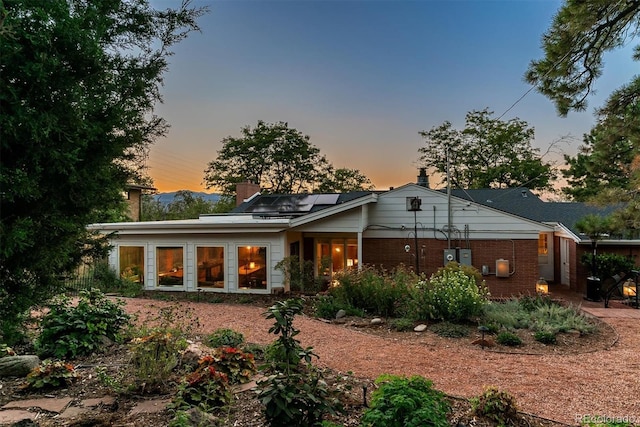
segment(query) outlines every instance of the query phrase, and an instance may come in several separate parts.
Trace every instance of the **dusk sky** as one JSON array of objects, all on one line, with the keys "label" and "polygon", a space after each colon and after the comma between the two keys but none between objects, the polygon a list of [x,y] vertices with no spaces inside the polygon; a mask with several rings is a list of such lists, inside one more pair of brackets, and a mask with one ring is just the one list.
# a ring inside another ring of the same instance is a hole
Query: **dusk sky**
[{"label": "dusk sky", "polygon": [[[205,191],[202,183],[207,163],[215,158],[225,136],[240,136],[241,128],[261,120],[270,123],[281,121],[307,135],[334,166],[361,170],[379,190],[415,182],[422,139],[418,133],[448,121],[462,130],[466,112],[487,108],[500,116],[531,88],[522,78],[530,61],[541,57],[540,40],[562,2],[554,0],[441,0],[285,0],[194,0],[194,6],[210,6],[210,12],[199,20],[202,29],[175,47],[163,90],[164,102],[156,109],[171,125],[168,136],[156,142],[151,150],[148,164],[155,186],[162,192],[181,190]],[[614,89],[629,81],[639,68],[631,60],[631,45],[605,57],[605,69],[585,113],[572,113],[566,118],[559,118],[552,103],[534,90],[503,116],[504,121],[518,116],[536,129],[535,146],[544,152],[553,141],[571,134],[573,141],[557,147],[573,155],[594,122],[593,112]],[[178,0],[152,0],[156,8],[175,7]],[[560,155],[548,159],[561,161]]]}]

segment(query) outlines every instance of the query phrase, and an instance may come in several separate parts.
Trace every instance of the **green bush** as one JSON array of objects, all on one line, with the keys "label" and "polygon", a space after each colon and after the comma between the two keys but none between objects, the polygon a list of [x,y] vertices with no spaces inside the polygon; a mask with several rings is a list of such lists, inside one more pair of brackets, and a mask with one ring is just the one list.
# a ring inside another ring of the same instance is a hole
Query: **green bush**
[{"label": "green bush", "polygon": [[[289,285],[290,290],[294,292],[312,293],[316,293],[327,289],[327,284],[321,274],[317,277],[314,273],[314,262],[310,260],[301,261],[298,256],[294,255],[285,258],[276,264],[275,268],[282,271],[286,281]],[[322,272],[330,263],[330,257],[325,259],[321,260],[321,265],[317,268]]]},{"label": "green bush", "polygon": [[372,396],[371,407],[364,412],[362,419],[362,425],[366,427],[393,427],[416,426],[426,426],[445,427],[449,425],[446,417],[450,407],[445,399],[444,394],[432,388],[432,382],[422,377],[416,376],[409,378],[390,375],[384,375],[376,379],[376,383],[380,384],[380,388],[374,391]]},{"label": "green bush", "polygon": [[365,316],[364,310],[352,307],[347,303],[339,301],[336,297],[329,295],[324,295],[316,298],[314,305],[314,309],[316,316],[325,319],[334,319],[339,310],[344,310],[347,315],[361,317]]},{"label": "green bush", "polygon": [[499,303],[490,303],[485,306],[482,318],[482,322],[487,325],[497,325],[503,329],[522,329],[528,327],[530,317],[526,308],[521,305],[518,299],[512,299],[507,301]]},{"label": "green bush", "polygon": [[535,340],[544,344],[556,344],[557,340],[556,333],[552,331],[546,330],[542,330],[535,332],[534,337]]},{"label": "green bush", "polygon": [[522,340],[518,336],[513,333],[507,331],[503,331],[497,335],[496,340],[501,345],[514,347],[522,344]]},{"label": "green bush", "polygon": [[215,348],[220,347],[233,347],[237,348],[242,346],[245,341],[244,335],[242,333],[226,328],[219,328],[211,334],[206,337],[206,344],[211,347]]},{"label": "green bush", "polygon": [[179,306],[161,307],[156,318],[148,319],[142,327],[134,332],[134,337],[129,344],[130,361],[126,378],[131,389],[147,393],[164,391],[170,384],[171,377],[180,360],[182,351],[188,347],[187,339],[192,333],[197,324],[193,319],[192,313]]},{"label": "green bush", "polygon": [[498,390],[496,387],[487,387],[481,395],[471,399],[472,409],[475,415],[486,417],[496,422],[499,426],[503,426],[514,423],[518,416],[515,398],[507,392]]},{"label": "green bush", "polygon": [[592,333],[595,329],[595,324],[578,309],[573,306],[564,306],[557,304],[546,305],[540,306],[534,311],[530,313],[529,328],[535,330],[551,330],[556,332],[566,332],[570,330],[576,330],[583,334]]},{"label": "green bush", "polygon": [[409,331],[413,330],[414,326],[414,322],[411,318],[400,318],[392,319],[389,323],[390,327],[395,330],[400,332]]},{"label": "green bush", "polygon": [[[596,264],[597,276],[602,279],[606,279],[619,273],[628,272],[634,268],[634,260],[626,256],[612,253],[600,253],[596,255]],[[580,261],[583,265],[591,269],[593,254],[590,252],[586,252],[582,254]]]},{"label": "green bush", "polygon": [[114,341],[120,341],[122,329],[129,324],[130,317],[122,307],[124,303],[110,301],[103,293],[96,289],[80,291],[78,304],[74,307],[70,299],[65,296],[57,296],[48,306],[50,311],[43,317],[40,325],[41,331],[35,343],[36,349],[40,356],[51,356],[61,359],[90,354],[100,349],[103,345],[104,337]]},{"label": "green bush", "polygon": [[458,338],[465,337],[469,335],[469,328],[463,325],[446,322],[441,322],[431,325],[429,329],[433,332],[440,336],[450,338]]},{"label": "green bush", "polygon": [[457,322],[468,320],[481,315],[484,307],[487,302],[489,294],[487,289],[483,282],[477,284],[475,276],[471,275],[462,269],[453,269],[453,266],[449,266],[445,269],[441,269],[430,278],[428,282],[422,281],[418,282],[413,292],[413,299],[410,311],[415,318],[420,320],[435,319],[446,321]]},{"label": "green bush", "polygon": [[270,366],[264,368],[273,373],[258,383],[258,397],[264,406],[265,416],[270,426],[320,426],[324,414],[335,414],[342,409],[340,401],[329,388],[322,375],[311,363],[312,357],[316,356],[310,347],[305,349],[301,347],[300,342],[294,337],[300,333],[293,325],[294,316],[302,313],[304,305],[301,299],[290,299],[276,303],[265,312],[266,319],[273,319],[274,323],[269,332],[279,336],[272,346],[274,353]]},{"label": "green bush", "polygon": [[415,275],[402,268],[398,268],[390,273],[386,272],[379,272],[372,268],[368,267],[357,270],[346,270],[337,275],[338,286],[331,288],[329,293],[340,303],[355,308],[361,309],[370,314],[385,317],[396,317],[410,296],[409,287],[418,279]]}]

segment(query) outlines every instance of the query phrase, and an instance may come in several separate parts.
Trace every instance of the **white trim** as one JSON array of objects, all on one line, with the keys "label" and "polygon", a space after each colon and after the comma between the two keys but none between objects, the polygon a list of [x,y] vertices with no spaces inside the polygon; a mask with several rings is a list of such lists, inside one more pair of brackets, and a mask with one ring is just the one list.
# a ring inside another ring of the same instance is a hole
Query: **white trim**
[{"label": "white trim", "polygon": [[[235,244],[235,261],[234,270],[236,286],[235,291],[239,293],[266,294],[270,294],[272,286],[271,261],[271,254],[272,250],[271,246],[271,242],[245,242]],[[240,275],[239,271],[240,267],[240,261],[238,257],[238,249],[242,247],[248,247],[246,246],[257,247],[265,247],[266,249],[265,263],[266,285],[266,289],[240,288]]]},{"label": "white trim", "polygon": [[[184,242],[160,242],[152,245],[153,251],[154,269],[153,273],[154,283],[153,289],[167,291],[187,291],[187,266],[185,265],[187,260],[187,244]],[[160,286],[159,282],[160,282],[158,274],[158,248],[182,248],[182,268],[183,272],[182,279],[182,286]]]},{"label": "white trim", "polygon": [[378,199],[378,194],[372,193],[328,208],[326,208],[297,218],[291,219],[290,224],[292,228],[307,224],[319,220],[362,206],[372,203],[376,203]]}]

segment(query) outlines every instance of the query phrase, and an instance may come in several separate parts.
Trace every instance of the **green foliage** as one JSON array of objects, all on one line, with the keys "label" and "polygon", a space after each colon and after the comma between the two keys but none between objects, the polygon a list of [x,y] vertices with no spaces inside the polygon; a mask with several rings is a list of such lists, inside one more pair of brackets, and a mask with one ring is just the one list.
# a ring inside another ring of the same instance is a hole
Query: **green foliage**
[{"label": "green foliage", "polygon": [[316,316],[325,319],[333,319],[339,310],[344,310],[347,315],[361,317],[365,316],[364,310],[350,306],[348,303],[340,300],[336,297],[331,295],[323,295],[314,300],[314,309]]},{"label": "green foliage", "polygon": [[414,326],[414,322],[411,318],[401,317],[403,318],[398,318],[392,319],[389,323],[390,327],[395,330],[400,332],[413,330]]},{"label": "green foliage", "polygon": [[219,347],[240,347],[245,341],[244,335],[242,333],[226,328],[219,328],[211,334],[206,337],[206,344],[209,346],[214,348]]},{"label": "green foliage", "polygon": [[517,302],[518,306],[528,313],[531,313],[539,308],[556,304],[553,301],[550,296],[546,295],[537,295],[533,296],[525,295],[516,300],[510,300],[513,302]]},{"label": "green foliage", "polygon": [[10,347],[3,343],[0,343],[0,358],[7,356],[13,356],[15,355],[15,351]]},{"label": "green foliage", "polygon": [[388,375],[384,375],[375,380],[381,387],[374,391],[372,396],[371,407],[364,412],[362,419],[362,425],[366,427],[411,427],[426,426],[445,427],[449,425],[446,416],[449,410],[449,406],[445,398],[444,394],[432,388],[432,382],[419,376],[414,376],[410,378]]},{"label": "green foliage", "polygon": [[522,340],[515,334],[511,332],[507,331],[503,331],[497,334],[496,341],[501,345],[513,347],[518,346],[522,344]]},{"label": "green foliage", "polygon": [[143,287],[141,283],[135,283],[129,280],[121,278],[114,270],[109,267],[108,263],[104,262],[98,262],[94,264],[93,279],[93,286],[105,293],[116,293],[125,297],[137,297],[141,295],[143,291]]},{"label": "green foliage", "polygon": [[494,113],[486,110],[467,112],[465,128],[461,130],[454,129],[451,123],[447,121],[439,126],[434,126],[431,130],[419,132],[426,144],[418,150],[421,154],[420,161],[423,166],[434,169],[442,175],[443,184],[448,174],[451,178],[451,184],[459,188],[501,188],[526,187],[537,190],[549,189],[555,176],[552,164],[543,162],[537,148],[531,147],[535,131],[526,122],[516,118],[506,121],[491,117]]},{"label": "green foliage", "polygon": [[548,330],[540,330],[535,332],[534,337],[535,340],[544,344],[556,344],[557,342],[557,337],[555,332]]},{"label": "green foliage", "polygon": [[170,409],[179,410],[186,410],[195,407],[205,412],[210,412],[214,409],[223,407],[231,403],[232,395],[227,375],[216,370],[215,367],[207,363],[202,363],[195,371],[190,374],[179,384],[177,392],[170,405]]},{"label": "green foliage", "polygon": [[580,421],[580,426],[591,427],[631,427],[637,425],[637,424],[633,422],[633,417],[628,416],[624,417],[607,417],[603,416],[583,415]]},{"label": "green foliage", "polygon": [[217,371],[226,375],[230,384],[247,383],[256,372],[256,366],[253,354],[249,353],[245,353],[236,348],[230,347],[220,347],[215,350],[212,355],[204,356],[199,362],[199,366],[213,366]]},{"label": "green foliage", "polygon": [[167,132],[167,124],[152,112],[161,97],[160,88],[173,46],[197,28],[196,20],[204,9],[192,9],[185,3],[174,9],[155,10],[147,1],[99,0],[78,3],[70,0],[29,1],[17,0],[0,3],[3,33],[0,39],[2,74],[0,82],[0,139],[2,147],[0,185],[2,189],[0,227],[0,319],[9,319],[56,294],[63,288],[62,275],[73,270],[85,256],[104,251],[105,239],[93,238],[87,230],[87,224],[122,219],[125,204],[121,193],[128,182],[139,179],[141,161],[153,140]]},{"label": "green foliage", "polygon": [[[286,257],[276,264],[275,268],[283,272],[285,279],[289,285],[291,291],[307,293],[316,293],[323,290],[326,285],[322,276],[316,276],[314,273],[315,266],[312,260],[301,261],[299,257],[294,255]],[[319,270],[323,271],[323,266],[319,266]]]},{"label": "green foliage", "polygon": [[595,329],[594,323],[588,318],[577,308],[573,306],[563,306],[559,304],[542,305],[536,310],[530,313],[530,318],[528,327],[534,331],[543,330],[551,331],[555,333],[566,332],[573,330],[579,331],[582,335],[592,333]]},{"label": "green foliage", "polygon": [[469,330],[466,326],[458,324],[447,322],[439,322],[441,323],[436,323],[430,326],[430,330],[440,336],[450,338],[460,338],[465,337],[469,335]]},{"label": "green foliage", "polygon": [[304,306],[300,298],[277,302],[265,312],[265,317],[275,321],[269,332],[280,336],[272,345],[274,355],[269,370],[273,373],[263,380],[258,382],[258,397],[265,408],[265,416],[269,425],[278,427],[295,426],[320,426],[324,414],[335,414],[342,409],[340,402],[324,381],[322,373],[311,364],[312,355],[318,357],[312,352],[312,348],[303,349],[295,336],[300,332],[293,327],[294,316],[302,313]]},{"label": "green foliage", "polygon": [[471,399],[472,407],[474,414],[485,417],[497,422],[498,426],[504,426],[515,422],[518,417],[516,401],[512,395],[505,391],[498,390],[496,387],[486,387],[480,396]]},{"label": "green foliage", "polygon": [[363,310],[369,314],[387,317],[396,317],[404,306],[410,297],[409,288],[417,279],[415,275],[403,268],[399,268],[389,273],[385,271],[381,273],[370,267],[365,267],[359,270],[345,270],[336,276],[339,285],[330,289],[330,295],[334,297],[338,303]]},{"label": "green foliage", "polygon": [[[631,271],[635,267],[634,260],[624,255],[609,253],[598,253],[595,258],[596,270],[599,278],[605,279],[613,276],[617,274]],[[591,267],[593,258],[593,253],[587,252],[582,254],[580,261],[583,265]]]},{"label": "green foliage", "polygon": [[27,376],[22,388],[31,390],[50,389],[65,387],[71,384],[77,378],[77,374],[75,370],[74,366],[64,361],[55,361],[48,359],[43,361],[40,365],[32,370]]},{"label": "green foliage", "polygon": [[481,315],[488,299],[489,294],[484,282],[476,283],[475,273],[471,275],[463,269],[454,269],[450,267],[437,271],[428,282],[420,281],[413,291],[413,300],[411,304],[411,313],[418,319],[435,319],[454,322],[460,322]]},{"label": "green foliage", "polygon": [[129,324],[129,316],[122,307],[124,303],[120,301],[113,302],[97,289],[80,291],[78,304],[74,306],[69,298],[65,296],[56,297],[48,305],[49,311],[42,319],[40,327],[41,331],[35,343],[38,354],[42,356],[53,356],[57,358],[74,358],[79,355],[87,355],[99,350],[103,344],[104,337],[114,341],[120,340],[122,329]]},{"label": "green foliage", "polygon": [[366,191],[373,190],[374,187],[370,180],[357,169],[342,168],[334,169],[331,165],[326,171],[325,175],[321,179],[317,192],[322,193],[343,193],[355,191]]},{"label": "green foliage", "polygon": [[129,344],[130,360],[126,375],[130,389],[148,393],[161,391],[168,386],[172,375],[180,360],[181,352],[188,346],[187,339],[198,325],[189,311],[185,311],[184,307],[174,306],[160,308],[157,318],[148,319],[139,330],[134,331],[135,336]]},{"label": "green foliage", "polygon": [[211,201],[205,200],[202,196],[195,194],[191,191],[187,190],[182,190],[175,193],[174,200],[165,206],[160,200],[154,199],[153,195],[143,195],[141,209],[141,221],[148,221],[173,220],[188,219],[197,219],[200,215],[214,213],[216,210],[216,203]]}]

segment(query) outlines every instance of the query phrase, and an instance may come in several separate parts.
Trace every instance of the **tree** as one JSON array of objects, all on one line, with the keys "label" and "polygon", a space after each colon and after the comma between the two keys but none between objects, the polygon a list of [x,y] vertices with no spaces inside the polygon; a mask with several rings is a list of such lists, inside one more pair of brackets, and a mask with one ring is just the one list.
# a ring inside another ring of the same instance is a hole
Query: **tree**
[{"label": "tree", "polygon": [[247,126],[242,129],[242,136],[238,138],[230,136],[222,140],[223,147],[218,151],[216,159],[210,162],[205,170],[204,180],[208,189],[215,188],[227,197],[235,194],[236,183],[250,181],[259,184],[263,193],[295,193],[310,192],[320,188],[324,191],[335,191],[367,188],[371,186],[369,180],[357,170],[343,168],[335,170],[316,146],[310,143],[310,137],[295,129],[289,128],[285,121],[271,124],[259,121],[254,128]]},{"label": "tree", "polygon": [[216,202],[209,201],[200,196],[196,195],[192,192],[187,190],[181,190],[176,193],[172,202],[168,203],[166,206],[159,200],[150,195],[143,196],[142,209],[142,221],[172,220],[189,219],[196,219],[202,214],[214,213],[216,210]]},{"label": "tree", "polygon": [[532,147],[531,142],[534,136],[534,130],[525,122],[517,118],[507,121],[491,118],[492,113],[486,109],[481,111],[474,111],[467,113],[465,129],[461,131],[453,128],[452,124],[448,121],[427,131],[419,132],[425,141],[425,146],[419,149],[421,163],[426,167],[432,168],[443,175],[442,183],[446,182],[447,163],[452,186],[460,188],[505,188],[525,186],[534,190],[542,190],[549,189],[555,176],[552,166],[543,162],[539,155],[539,150]]},{"label": "tree", "polygon": [[108,220],[106,212],[123,203],[122,193],[126,183],[136,177],[135,160],[156,138],[166,133],[166,122],[153,114],[154,104],[159,101],[163,74],[167,69],[171,46],[185,38],[189,32],[198,29],[196,20],[205,10],[201,8],[191,8],[186,1],[178,9],[155,10],[144,0],[4,0],[0,5],[0,140],[2,151],[0,162],[1,213],[0,222],[0,319],[9,319],[61,288],[60,275],[76,266],[84,254],[87,224]]},{"label": "tree", "polygon": [[590,238],[592,250],[591,265],[592,276],[597,277],[596,265],[597,251],[597,242],[603,238],[604,236],[612,231],[611,219],[608,217],[603,217],[593,214],[589,214],[577,221],[575,225],[576,229],[582,233],[586,234]]},{"label": "tree", "polygon": [[357,169],[342,168],[334,169],[331,166],[322,178],[318,188],[318,192],[327,193],[342,193],[354,191],[367,191],[375,189],[370,180]]},{"label": "tree", "polygon": [[[587,1],[567,0],[557,13],[550,27],[543,37],[542,44],[545,54],[544,59],[532,61],[525,75],[527,81],[536,86],[538,90],[554,102],[559,113],[565,117],[570,110],[582,111],[586,108],[588,95],[593,91],[593,85],[602,72],[603,64],[603,55],[607,52],[618,48],[637,35],[640,28],[640,3],[636,0],[595,0]],[[640,59],[640,47],[636,46],[634,59]],[[640,77],[635,77],[636,84]]]}]

